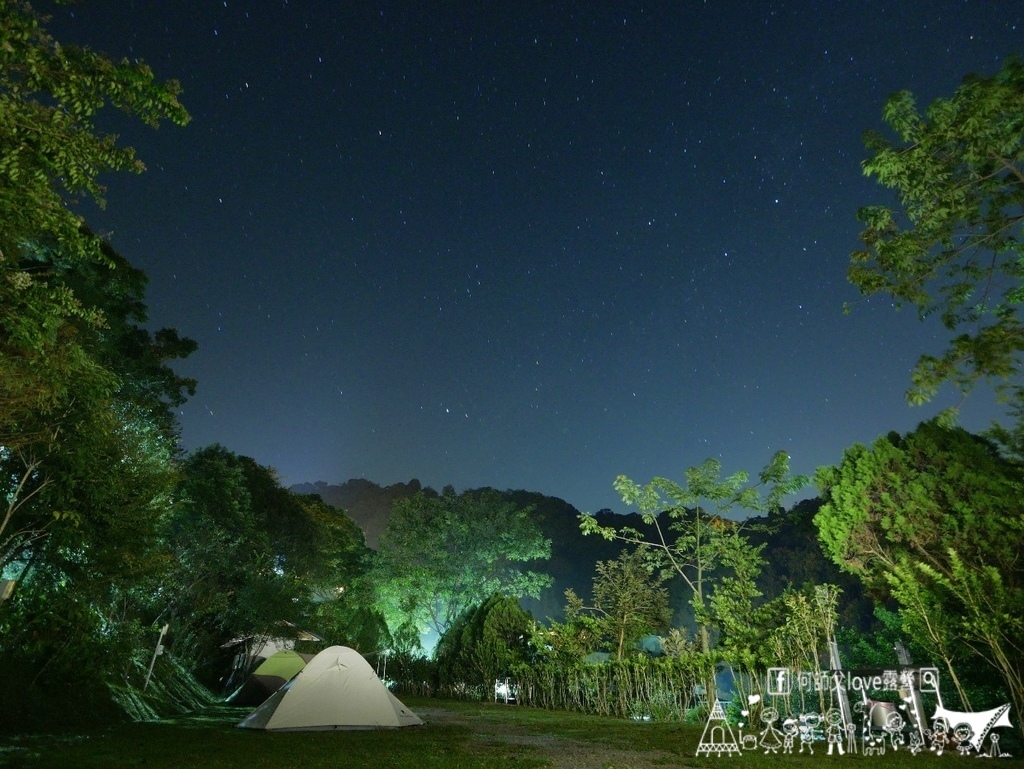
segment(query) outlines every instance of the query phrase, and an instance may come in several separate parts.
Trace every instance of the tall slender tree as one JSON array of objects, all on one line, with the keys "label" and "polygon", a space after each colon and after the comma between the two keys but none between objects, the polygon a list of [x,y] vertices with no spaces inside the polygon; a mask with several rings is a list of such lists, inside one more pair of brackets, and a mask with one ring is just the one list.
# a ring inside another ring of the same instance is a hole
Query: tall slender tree
[{"label": "tall slender tree", "polygon": [[571,623],[586,611],[597,617],[597,625],[609,641],[617,659],[621,660],[628,649],[646,635],[664,631],[670,626],[672,617],[667,588],[663,587],[665,577],[645,556],[644,547],[624,552],[615,561],[599,561],[596,565],[596,574],[593,581],[593,600],[588,606],[571,588],[566,591],[567,606],[564,613]]},{"label": "tall slender tree", "polygon": [[[644,531],[631,527],[616,528],[600,525],[594,517],[586,514],[580,516],[581,531],[643,547],[659,566],[678,576],[691,592],[691,603],[698,621],[698,637],[702,651],[710,650],[711,640],[707,619],[707,601],[712,588],[716,569],[736,567],[757,559],[758,553],[745,537],[742,521],[728,516],[738,513],[767,512],[779,508],[784,498],[806,486],[808,479],[803,476],[789,476],[789,455],[778,451],[760,473],[757,484],[749,484],[747,472],[739,472],[722,479],[720,460],[708,459],[700,466],[688,468],[683,485],[665,478],[656,478],[643,487],[624,476],[619,476],[613,485],[627,504],[637,506],[648,529]],[[669,524],[664,527],[659,518],[660,513],[667,513]]]}]

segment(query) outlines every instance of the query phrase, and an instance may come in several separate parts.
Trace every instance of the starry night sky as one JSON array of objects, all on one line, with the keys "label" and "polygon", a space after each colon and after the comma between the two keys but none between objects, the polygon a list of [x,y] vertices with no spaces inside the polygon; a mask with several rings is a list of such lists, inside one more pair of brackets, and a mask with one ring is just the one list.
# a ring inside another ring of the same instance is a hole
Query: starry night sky
[{"label": "starry night sky", "polygon": [[[198,394],[181,409],[182,439],[188,449],[216,442],[278,469],[284,483],[363,477],[384,485],[416,478],[431,486],[522,488],[563,498],[582,510],[625,509],[611,486],[618,473],[643,483],[719,456],[726,472],[759,470],[776,450],[787,450],[799,473],[839,461],[844,448],[894,429],[905,432],[953,401],[952,395],[921,409],[905,405],[909,369],[920,352],[942,350],[946,334],[880,298],[858,301],[846,316],[842,304],[858,297],[845,278],[849,252],[858,246],[856,208],[892,199],[861,172],[863,130],[881,127],[881,107],[888,94],[907,87],[924,103],[951,94],[966,73],[994,74],[1007,54],[1024,51],[1024,4],[1009,1],[568,3],[135,0],[91,0],[68,8],[41,3],[56,39],[148,62],[160,79],[179,78],[192,124],[153,131],[111,112],[99,122],[137,148],[148,173],[108,179],[107,210],[82,207],[91,225],[152,279],[148,299],[153,327],[173,326],[199,342],[199,351],[176,370],[199,380]],[[964,426],[981,429],[998,411],[980,392],[964,404]]]}]

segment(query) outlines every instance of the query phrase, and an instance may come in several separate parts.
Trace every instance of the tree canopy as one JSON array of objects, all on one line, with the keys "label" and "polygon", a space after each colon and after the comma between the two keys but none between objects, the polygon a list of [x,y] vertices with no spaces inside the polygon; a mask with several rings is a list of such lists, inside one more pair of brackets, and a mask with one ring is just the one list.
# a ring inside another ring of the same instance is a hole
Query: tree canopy
[{"label": "tree canopy", "polygon": [[116,137],[98,133],[92,119],[105,106],[114,106],[155,127],[165,119],[183,126],[190,117],[177,99],[180,89],[176,81],[158,82],[149,67],[140,62],[116,61],[103,54],[58,43],[44,30],[44,20],[25,2],[6,0],[0,4],[0,223],[0,382],[0,443],[11,450],[25,438],[45,434],[50,426],[37,423],[43,413],[58,419],[65,404],[75,396],[68,391],[72,383],[87,381],[98,387],[110,387],[102,365],[83,350],[73,327],[106,328],[108,307],[79,293],[76,278],[82,271],[102,272],[116,284],[119,264],[75,212],[76,197],[83,194],[103,205],[101,174],[114,171],[141,172],[144,168],[131,147],[119,145]]},{"label": "tree canopy", "polygon": [[928,421],[906,436],[891,434],[866,447],[858,444],[847,450],[839,466],[821,468],[815,477],[826,501],[815,519],[823,549],[843,568],[859,575],[871,588],[899,602],[905,631],[928,645],[931,652],[944,661],[956,683],[955,660],[967,653],[977,655],[996,668],[1017,708],[1024,706],[1024,517],[1024,473],[1018,463],[1003,458],[992,441]]},{"label": "tree canopy", "polygon": [[[96,239],[81,233],[82,219],[66,205],[77,195],[85,194],[102,204],[104,188],[98,176],[109,171],[141,172],[145,169],[132,148],[118,144],[116,136],[99,133],[92,119],[103,108],[109,105],[138,118],[155,129],[165,119],[184,126],[190,117],[179,101],[180,85],[175,81],[158,82],[145,62],[118,60],[82,47],[60,44],[44,30],[45,19],[22,0],[4,0],[0,5],[0,221],[5,222],[0,242],[7,269],[44,234],[51,238],[69,258],[103,262]],[[31,274],[22,279],[38,285],[40,276]]]},{"label": "tree canopy", "polygon": [[195,345],[168,328],[152,334],[145,329],[145,277],[86,227],[75,209],[75,196],[84,193],[102,204],[101,173],[143,170],[132,149],[96,131],[92,117],[105,106],[114,106],[155,127],[163,119],[184,125],[189,116],[178,101],[178,84],[158,82],[143,62],[114,61],[105,55],[54,41],[29,3],[12,0],[0,3],[0,425],[0,461],[3,465],[7,506],[0,521],[0,568],[53,530],[100,516],[97,504],[84,504],[84,489],[98,490],[97,477],[109,477],[117,465],[100,461],[119,452],[108,443],[115,434],[140,441],[139,462],[144,448],[167,453],[168,446],[157,447],[154,442],[171,440],[174,427],[170,408],[181,403],[195,383],[176,376],[165,363],[190,353]]},{"label": "tree canopy", "polygon": [[[721,479],[721,462],[713,458],[687,470],[683,484],[664,478],[656,478],[644,487],[620,475],[613,484],[626,503],[637,506],[648,529],[644,531],[630,527],[601,526],[594,516],[580,515],[580,527],[585,534],[598,534],[609,540],[617,540],[643,547],[660,566],[679,576],[691,592],[691,602],[699,623],[698,634],[703,652],[710,648],[706,611],[715,568],[724,567],[747,571],[746,566],[760,562],[759,549],[753,547],[742,533],[742,522],[728,517],[733,512],[768,512],[779,508],[785,496],[797,492],[808,483],[806,476],[789,476],[789,456],[784,452],[777,452],[759,474],[757,483],[750,484],[748,473],[741,471]],[[657,516],[666,511],[670,519],[666,532]]]},{"label": "tree canopy", "polygon": [[220,644],[232,637],[250,638],[257,648],[269,637],[288,637],[290,626],[304,629],[314,614],[329,620],[328,606],[346,602],[346,593],[365,569],[366,551],[361,530],[341,511],[331,507],[317,497],[294,494],[283,488],[273,470],[216,445],[192,452],[183,463],[178,498],[169,519],[165,544],[174,564],[159,588],[161,621],[171,620],[178,647],[190,647],[194,666],[216,661]]},{"label": "tree canopy", "polygon": [[69,688],[101,692],[103,682],[125,682],[145,650],[146,603],[167,562],[161,547],[162,524],[173,497],[177,438],[172,409],[192,391],[193,382],[177,376],[167,363],[190,353],[195,345],[172,330],[147,331],[144,297],[147,278],[88,228],[76,209],[80,195],[103,205],[101,176],[107,172],[144,170],[131,148],[96,130],[94,116],[110,105],[155,126],[166,120],[183,125],[188,119],[173,81],[159,83],[146,65],[59,43],[44,30],[45,19],[22,0],[2,0],[0,4],[0,495],[0,575],[19,584],[0,614],[0,679],[19,693],[3,699],[21,702],[29,690],[50,684],[66,694]]},{"label": "tree canopy", "polygon": [[73,314],[60,318],[34,315],[32,302],[0,307],[0,313],[27,328],[38,326],[44,341],[34,348],[0,329],[0,482],[4,502],[0,509],[0,575],[17,581],[16,599],[6,604],[0,628],[0,645],[6,657],[28,671],[37,665],[57,682],[64,666],[95,653],[94,674],[103,676],[116,664],[123,677],[124,662],[138,652],[149,591],[166,568],[166,555],[161,549],[162,527],[176,487],[177,434],[173,411],[191,391],[194,383],[173,373],[169,362],[190,353],[195,344],[171,330],[147,331],[144,299],[147,277],[105,243],[99,246],[105,264],[71,259],[55,245],[39,245],[20,263],[45,276],[47,289],[71,296],[92,318]]},{"label": "tree canopy", "polygon": [[509,675],[514,665],[526,661],[531,655],[530,645],[535,629],[532,616],[522,608],[516,598],[496,593],[480,604],[467,610],[449,627],[438,643],[435,656],[439,683],[443,686],[456,686],[467,681],[482,687],[484,697],[491,698],[495,680]]},{"label": "tree canopy", "polygon": [[575,620],[584,612],[591,612],[595,616],[597,629],[606,637],[617,659],[621,660],[626,652],[646,635],[665,631],[670,625],[672,617],[667,588],[663,587],[665,576],[647,559],[643,548],[623,552],[616,561],[598,561],[593,582],[593,599],[589,606],[571,589],[566,590],[566,616],[570,623]]},{"label": "tree canopy", "polygon": [[441,635],[462,613],[496,593],[516,597],[535,596],[551,582],[548,575],[528,569],[530,564],[550,557],[550,541],[544,537],[528,506],[523,509],[491,488],[457,493],[449,486],[438,496],[419,492],[411,498],[397,500],[381,538],[374,568],[375,580],[383,589],[393,631],[406,622],[422,630],[431,629]]},{"label": "tree canopy", "polygon": [[921,355],[914,370],[908,397],[913,404],[929,400],[946,381],[967,392],[979,379],[993,378],[1001,387],[1016,391],[1024,342],[1020,311],[1024,291],[1024,64],[1012,57],[994,77],[968,76],[950,98],[936,99],[922,114],[909,91],[898,92],[885,103],[883,118],[896,137],[894,141],[873,130],[864,138],[871,155],[863,164],[864,172],[897,193],[899,209],[876,204],[862,208],[857,216],[866,225],[860,237],[865,247],[852,253],[848,279],[866,295],[882,292],[916,308],[921,318],[936,314],[954,336],[942,355]]}]

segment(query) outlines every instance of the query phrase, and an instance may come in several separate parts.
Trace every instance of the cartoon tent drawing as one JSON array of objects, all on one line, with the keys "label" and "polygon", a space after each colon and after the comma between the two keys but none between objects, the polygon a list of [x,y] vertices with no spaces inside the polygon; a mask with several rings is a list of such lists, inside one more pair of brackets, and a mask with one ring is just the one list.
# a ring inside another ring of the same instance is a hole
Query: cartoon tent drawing
[{"label": "cartoon tent drawing", "polygon": [[695,755],[723,755],[742,754],[739,746],[719,700],[715,700]]},{"label": "cartoon tent drawing", "polygon": [[982,750],[982,743],[992,729],[998,727],[1012,727],[1009,717],[1010,704],[1005,704],[996,708],[984,711],[974,712],[965,712],[948,710],[940,705],[936,707],[933,720],[941,720],[945,722],[948,730],[952,731],[958,725],[965,724],[971,728],[970,744],[979,755]]}]

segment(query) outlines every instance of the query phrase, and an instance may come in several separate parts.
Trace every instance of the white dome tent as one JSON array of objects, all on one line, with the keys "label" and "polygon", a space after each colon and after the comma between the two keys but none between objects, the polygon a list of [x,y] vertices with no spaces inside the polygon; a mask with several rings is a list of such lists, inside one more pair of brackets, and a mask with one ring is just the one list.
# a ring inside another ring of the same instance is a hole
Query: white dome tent
[{"label": "white dome tent", "polygon": [[240,727],[275,731],[381,729],[420,725],[422,721],[389,691],[377,676],[371,665],[356,651],[348,647],[332,646],[320,652],[286,684],[240,723]]}]

